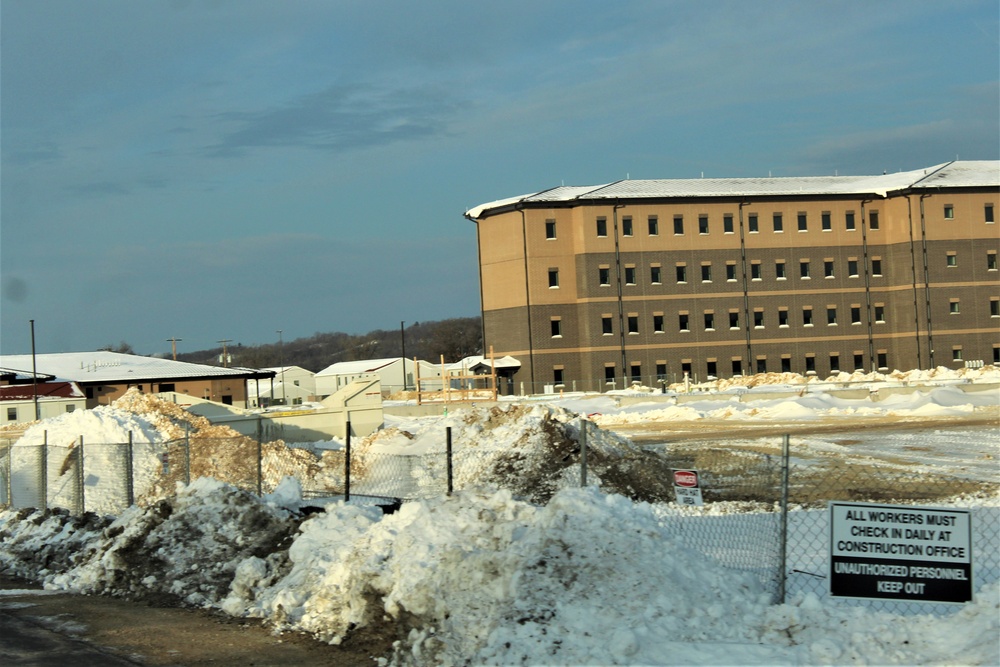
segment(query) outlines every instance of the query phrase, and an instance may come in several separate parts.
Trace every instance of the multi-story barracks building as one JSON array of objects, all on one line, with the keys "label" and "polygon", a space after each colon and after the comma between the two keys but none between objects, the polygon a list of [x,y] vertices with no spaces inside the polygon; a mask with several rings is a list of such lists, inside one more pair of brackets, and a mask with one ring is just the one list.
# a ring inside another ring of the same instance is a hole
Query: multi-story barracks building
[{"label": "multi-story barracks building", "polygon": [[693,380],[777,371],[825,376],[840,371],[883,371],[1000,363],[1000,280],[996,216],[1000,195],[1000,161],[958,161],[914,171],[872,176],[627,180],[591,187],[564,186],[481,205],[464,214],[477,225],[484,344],[522,362],[514,382],[530,393],[546,389],[597,390],[680,381],[686,372]]}]

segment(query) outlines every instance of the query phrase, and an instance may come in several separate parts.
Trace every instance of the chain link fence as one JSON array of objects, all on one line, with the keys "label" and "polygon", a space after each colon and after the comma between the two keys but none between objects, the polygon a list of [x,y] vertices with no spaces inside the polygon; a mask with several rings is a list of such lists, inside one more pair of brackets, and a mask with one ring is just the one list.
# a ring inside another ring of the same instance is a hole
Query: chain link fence
[{"label": "chain link fence", "polygon": [[[679,449],[666,445],[608,454],[580,445],[578,431],[569,431],[561,449],[533,454],[479,447],[472,443],[450,443],[450,428],[442,447],[421,455],[400,455],[347,447],[320,451],[292,448],[280,442],[262,443],[252,438],[187,438],[161,443],[86,443],[81,438],[70,445],[18,445],[0,441],[0,507],[60,507],[75,512],[119,513],[133,503],[147,504],[174,493],[178,485],[206,475],[260,495],[272,493],[285,477],[297,478],[307,501],[318,505],[337,500],[385,505],[418,498],[436,497],[486,484],[501,486],[538,503],[561,487],[599,482],[604,489],[651,503],[659,518],[681,542],[723,566],[753,574],[777,602],[809,593],[828,599],[830,564],[830,500],[968,509],[972,517],[973,592],[1000,579],[1000,507],[996,507],[997,482],[915,471],[877,462],[852,462],[831,457],[818,464],[785,442],[767,452],[727,447],[724,441]],[[906,601],[829,598],[832,603],[898,613],[951,613],[962,606]],[[698,470],[704,506],[693,507],[673,502],[672,469]]]}]

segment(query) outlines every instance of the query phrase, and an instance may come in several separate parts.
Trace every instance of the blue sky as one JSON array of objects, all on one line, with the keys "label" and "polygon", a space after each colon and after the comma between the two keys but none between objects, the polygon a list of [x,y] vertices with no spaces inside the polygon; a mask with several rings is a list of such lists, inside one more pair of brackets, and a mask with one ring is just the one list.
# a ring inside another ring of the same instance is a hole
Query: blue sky
[{"label": "blue sky", "polygon": [[592,185],[621,179],[878,173],[919,168],[955,159],[1000,158],[1000,9],[995,1],[810,2],[458,2],[274,0],[4,0],[0,5],[0,274],[0,353],[30,353],[30,319],[34,319],[38,352],[85,351],[126,340],[141,354],[170,352],[169,337],[181,338],[180,351],[206,349],[225,338],[250,346],[325,332],[359,333],[409,322],[479,315],[476,228],[461,215],[476,204],[560,185]]}]

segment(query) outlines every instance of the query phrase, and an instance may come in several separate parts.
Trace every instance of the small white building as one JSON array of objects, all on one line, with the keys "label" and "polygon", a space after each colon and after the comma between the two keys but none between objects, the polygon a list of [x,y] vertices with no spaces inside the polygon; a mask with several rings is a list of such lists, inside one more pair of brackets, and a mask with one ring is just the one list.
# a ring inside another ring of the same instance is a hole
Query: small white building
[{"label": "small white building", "polygon": [[[521,368],[521,363],[510,355],[497,358],[492,358],[482,355],[472,355],[446,367],[449,374],[462,376],[475,375],[489,376],[495,367],[497,378],[497,390],[500,395],[513,395],[513,375]],[[467,379],[468,388],[473,388],[471,381]]]},{"label": "small white building", "polygon": [[441,377],[441,367],[419,360],[405,359],[396,356],[395,358],[372,359],[356,361],[338,362],[322,370],[315,375],[316,393],[320,399],[329,396],[363,376],[374,374],[379,376],[382,390],[386,393],[394,393],[405,389],[414,390],[418,364],[420,378]]},{"label": "small white building", "polygon": [[273,405],[299,405],[303,403],[317,400],[315,374],[308,370],[298,366],[287,366],[260,369],[261,371],[274,373],[274,377],[268,380],[252,381],[248,383],[247,392],[247,399],[248,407],[265,407]]},{"label": "small white building", "polygon": [[70,412],[87,409],[87,398],[82,389],[74,382],[40,382],[36,384],[25,384],[0,386],[0,424],[21,423],[33,422],[36,418],[35,409],[36,391],[39,419],[46,419]]}]

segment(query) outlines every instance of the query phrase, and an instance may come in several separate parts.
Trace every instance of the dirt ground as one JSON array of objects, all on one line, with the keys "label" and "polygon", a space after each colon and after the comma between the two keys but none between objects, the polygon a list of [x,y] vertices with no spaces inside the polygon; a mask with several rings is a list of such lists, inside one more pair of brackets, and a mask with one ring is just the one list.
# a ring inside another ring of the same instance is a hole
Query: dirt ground
[{"label": "dirt ground", "polygon": [[[392,637],[381,637],[374,633],[356,633],[340,647],[318,642],[305,635],[294,633],[273,634],[258,622],[203,610],[151,606],[145,603],[98,596],[40,593],[36,584],[0,576],[0,616],[7,615],[103,650],[138,665],[195,667],[205,665],[278,666],[294,665],[302,667],[373,665],[375,657],[386,656],[391,650]],[[54,662],[50,655],[32,647],[20,650],[14,637],[3,636],[0,642],[0,661],[10,665],[79,664],[71,654],[64,654],[64,659]],[[31,589],[24,593],[10,592]]]}]

